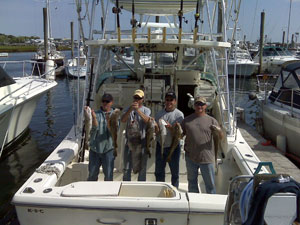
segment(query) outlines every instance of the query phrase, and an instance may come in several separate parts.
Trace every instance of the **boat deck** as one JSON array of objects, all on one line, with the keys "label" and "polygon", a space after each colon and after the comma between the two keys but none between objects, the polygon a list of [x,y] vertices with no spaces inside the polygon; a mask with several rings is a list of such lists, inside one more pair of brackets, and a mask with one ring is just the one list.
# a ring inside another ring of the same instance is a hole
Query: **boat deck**
[{"label": "boat deck", "polygon": [[239,121],[238,126],[242,135],[248,144],[258,157],[261,161],[271,161],[273,165],[276,172],[277,173],[288,174],[292,176],[296,181],[300,182],[300,169],[295,166],[281,151],[274,146],[272,145],[262,145],[268,141],[262,137],[255,129],[248,125],[243,122]]}]

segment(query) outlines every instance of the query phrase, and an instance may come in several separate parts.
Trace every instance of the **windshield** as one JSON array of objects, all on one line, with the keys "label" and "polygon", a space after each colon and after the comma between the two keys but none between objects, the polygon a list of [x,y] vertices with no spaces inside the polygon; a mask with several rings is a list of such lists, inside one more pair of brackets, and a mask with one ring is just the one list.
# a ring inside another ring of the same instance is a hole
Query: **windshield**
[{"label": "windshield", "polygon": [[0,87],[2,87],[10,85],[16,83],[5,71],[0,65]]}]

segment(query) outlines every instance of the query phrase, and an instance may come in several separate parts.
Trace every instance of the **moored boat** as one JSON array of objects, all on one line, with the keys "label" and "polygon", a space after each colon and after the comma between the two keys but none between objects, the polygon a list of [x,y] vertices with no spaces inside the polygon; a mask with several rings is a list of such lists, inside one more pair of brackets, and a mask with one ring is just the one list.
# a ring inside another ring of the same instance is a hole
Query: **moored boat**
[{"label": "moored boat", "polygon": [[[37,62],[29,61],[0,61],[0,72],[1,77],[0,96],[0,138],[1,154],[5,147],[12,143],[16,139],[25,131],[29,124],[38,102],[42,95],[57,84],[55,81],[51,81],[46,78],[47,74],[41,74],[33,75],[39,66]],[[12,78],[5,72],[11,70],[11,68],[19,68],[21,73],[20,75],[11,74]],[[29,71],[31,74],[27,75]]]},{"label": "moored boat", "polygon": [[269,95],[267,92],[264,100],[263,98],[260,102],[263,121],[264,132],[267,137],[276,142],[278,138],[284,138],[286,140],[285,145],[288,154],[292,154],[296,156],[300,159],[300,153],[298,145],[298,141],[300,137],[300,82],[299,78],[300,70],[300,62],[295,62],[283,66],[281,72],[273,86],[272,90]]}]

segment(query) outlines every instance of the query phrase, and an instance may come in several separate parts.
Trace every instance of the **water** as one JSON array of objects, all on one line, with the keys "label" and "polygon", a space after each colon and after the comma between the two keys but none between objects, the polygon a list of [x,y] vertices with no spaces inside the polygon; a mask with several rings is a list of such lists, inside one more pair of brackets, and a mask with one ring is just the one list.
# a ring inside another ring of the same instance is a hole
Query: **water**
[{"label": "water", "polygon": [[[18,224],[14,208],[10,203],[11,199],[15,193],[38,167],[48,156],[63,139],[67,134],[71,128],[74,121],[76,106],[73,105],[76,101],[77,80],[69,80],[65,77],[57,77],[56,81],[58,85],[49,91],[40,99],[30,124],[27,134],[18,145],[13,148],[11,154],[0,161],[0,203],[0,224]],[[251,124],[256,116],[257,107],[254,101],[248,100],[248,93],[256,90],[256,79],[237,79],[237,88],[241,90],[236,94],[236,104],[246,109],[246,121]],[[28,60],[32,57],[33,53],[11,53],[8,58],[1,58],[0,60]],[[84,83],[84,79],[80,83],[80,93],[82,93]],[[230,85],[233,88],[233,79],[229,79]],[[70,52],[65,52],[66,57],[70,57]]]},{"label": "water", "polygon": [[[76,100],[77,80],[70,80],[65,77],[58,77],[56,81],[58,85],[44,94],[38,103],[27,133],[18,144],[10,149],[11,153],[7,156],[1,159],[0,166],[0,224],[19,224],[14,217],[14,212],[13,207],[10,202],[13,195],[35,170],[48,156],[63,139],[67,134],[71,128],[74,122],[76,107],[72,105]],[[32,57],[33,53],[11,53],[8,58],[1,58],[0,60],[28,60]],[[81,91],[83,88],[84,80],[80,80]],[[65,52],[68,57],[71,52]],[[8,221],[14,220],[14,223],[8,223]]]}]

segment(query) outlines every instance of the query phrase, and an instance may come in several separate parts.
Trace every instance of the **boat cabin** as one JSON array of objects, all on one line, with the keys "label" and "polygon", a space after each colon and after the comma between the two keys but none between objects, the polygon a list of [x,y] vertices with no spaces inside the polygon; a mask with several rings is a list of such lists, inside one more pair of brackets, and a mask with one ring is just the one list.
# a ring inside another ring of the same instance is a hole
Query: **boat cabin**
[{"label": "boat cabin", "polygon": [[295,62],[297,63],[292,63],[287,65],[283,67],[279,76],[276,81],[272,91],[269,97],[269,101],[279,104],[298,109],[300,109],[300,79],[299,81],[300,75],[300,62]]}]

